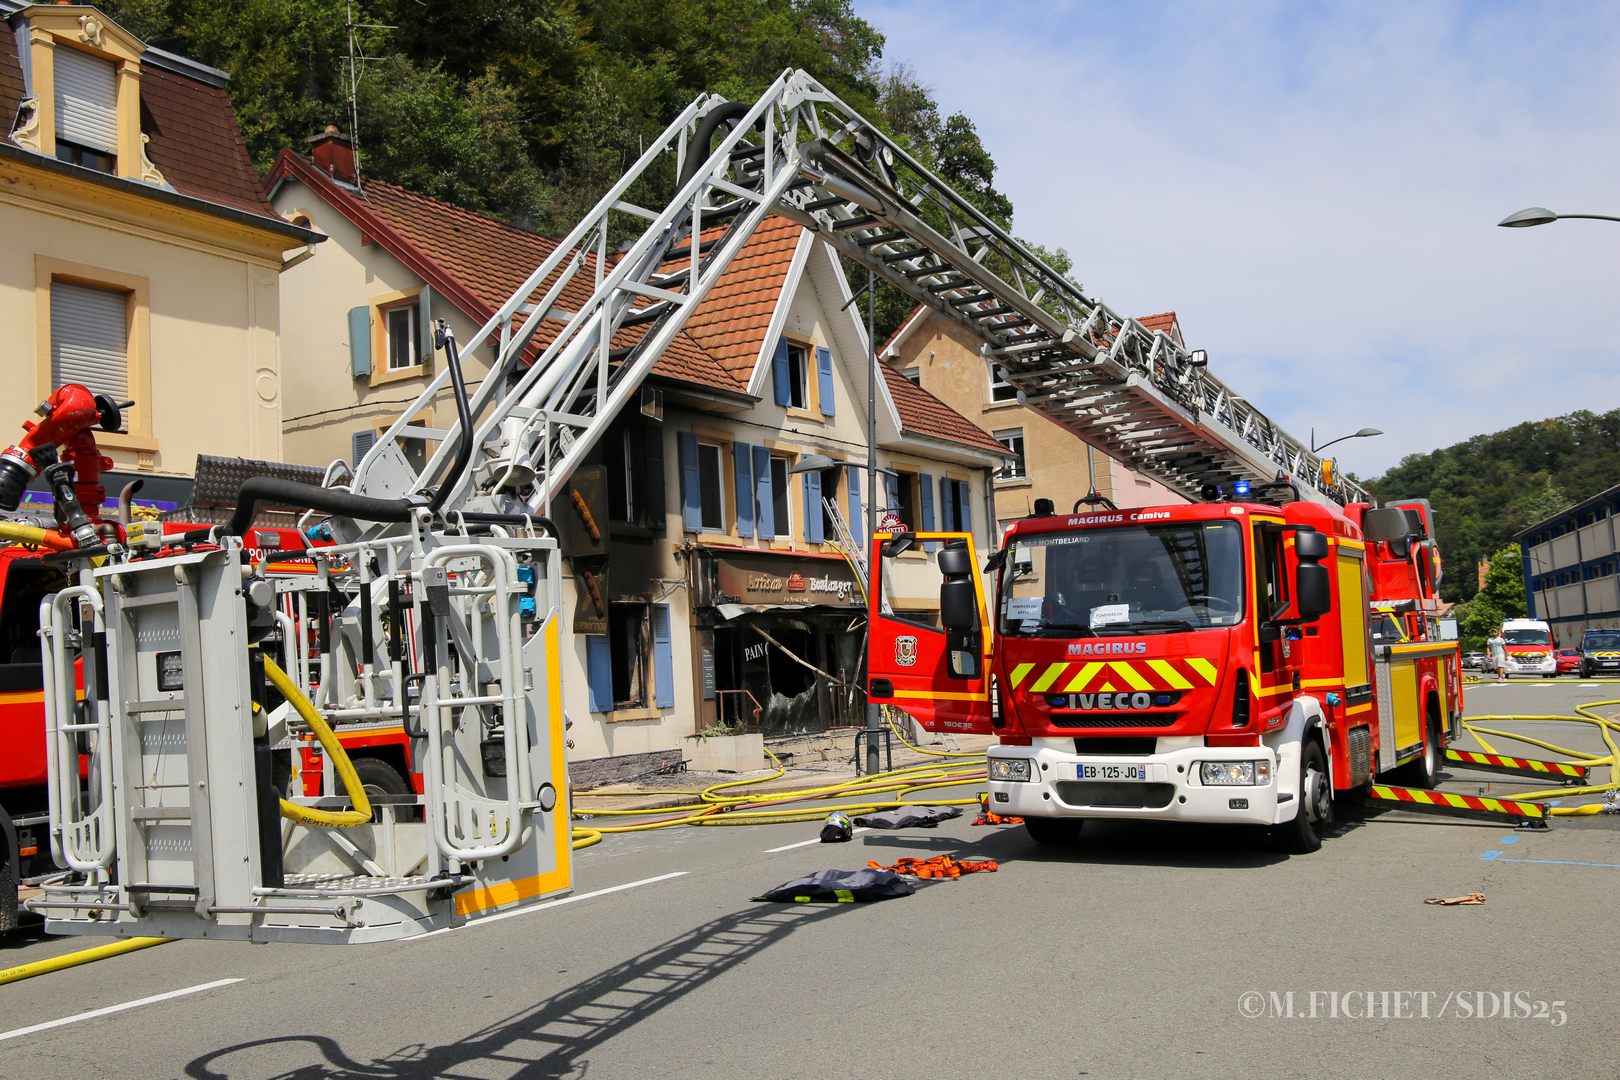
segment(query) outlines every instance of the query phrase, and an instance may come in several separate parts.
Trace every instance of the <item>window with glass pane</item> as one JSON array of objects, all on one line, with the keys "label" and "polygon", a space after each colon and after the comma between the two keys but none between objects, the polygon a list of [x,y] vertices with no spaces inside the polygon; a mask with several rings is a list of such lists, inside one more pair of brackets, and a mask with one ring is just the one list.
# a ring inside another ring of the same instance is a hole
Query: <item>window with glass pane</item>
[{"label": "window with glass pane", "polygon": [[1014,456],[1014,460],[1003,466],[997,473],[998,479],[1014,479],[1026,477],[1025,448],[1024,434],[1021,429],[996,432],[994,437]]},{"label": "window with glass pane", "polygon": [[789,387],[788,402],[789,407],[801,409],[809,409],[808,382],[809,359],[807,347],[789,342],[787,346]]},{"label": "window with glass pane", "polygon": [[791,538],[790,508],[791,504],[791,486],[789,478],[790,461],[785,457],[773,455],[770,460],[772,505],[770,509],[773,516],[774,532],[777,539],[786,540]]},{"label": "window with glass pane", "polygon": [[421,362],[417,339],[417,329],[419,321],[419,305],[414,303],[389,309],[385,312],[386,345],[389,371],[418,366]]},{"label": "window with glass pane", "polygon": [[699,443],[697,447],[700,495],[701,527],[707,531],[726,532],[725,517],[724,478],[721,447],[715,444]]},{"label": "window with glass pane", "polygon": [[1005,380],[1005,369],[998,365],[991,367],[990,393],[992,402],[1001,402],[1017,400],[1017,390]]}]

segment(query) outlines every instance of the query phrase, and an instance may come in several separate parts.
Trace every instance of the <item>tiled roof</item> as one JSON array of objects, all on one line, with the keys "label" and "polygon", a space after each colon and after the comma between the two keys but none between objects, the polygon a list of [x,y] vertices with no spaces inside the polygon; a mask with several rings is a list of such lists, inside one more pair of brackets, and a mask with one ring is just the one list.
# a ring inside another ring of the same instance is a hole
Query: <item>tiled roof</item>
[{"label": "tiled roof", "polygon": [[168,182],[180,193],[276,220],[281,220],[265,198],[225,90],[154,66],[143,65],[141,81],[142,131],[150,137],[146,153]]},{"label": "tiled roof", "polygon": [[732,261],[724,274],[688,319],[684,330],[742,384],[748,383],[780,296],[803,227],[783,217],[775,215],[766,218]]},{"label": "tiled roof", "polygon": [[[150,63],[141,65],[141,131],[150,138],[146,153],[171,186],[180,194],[282,223],[264,196],[225,90]],[[15,37],[7,33],[0,36],[0,137],[10,136],[25,92]]]},{"label": "tiled roof", "polygon": [[902,432],[949,441],[998,454],[1005,453],[1005,448],[989,434],[975,425],[931,393],[911,381],[887,364],[880,364],[890,394],[899,412]]},{"label": "tiled roof", "polygon": [[1168,335],[1177,336],[1177,314],[1173,311],[1139,317],[1137,321],[1150,331],[1166,333]]},{"label": "tiled roof", "polygon": [[[558,247],[555,240],[384,181],[367,179],[362,192],[332,180],[304,157],[285,149],[265,182],[268,190],[288,175],[302,181],[357,225],[364,234],[395,256],[471,318],[482,323],[496,311]],[[747,388],[684,330],[677,334],[653,367],[652,374],[725,391],[742,392]],[[590,300],[592,272],[588,266],[565,287],[556,304],[563,309],[578,310]],[[625,348],[640,340],[647,328],[634,326],[621,329],[614,337],[614,348]],[[562,324],[548,320],[535,334],[535,343],[542,348],[560,331]],[[530,298],[538,303],[555,280],[555,275],[543,281]]]},{"label": "tiled roof", "polygon": [[13,40],[8,42],[0,42],[0,125],[4,126],[4,136],[9,136],[15,124],[18,109],[23,99],[24,87],[20,63],[20,56]]}]

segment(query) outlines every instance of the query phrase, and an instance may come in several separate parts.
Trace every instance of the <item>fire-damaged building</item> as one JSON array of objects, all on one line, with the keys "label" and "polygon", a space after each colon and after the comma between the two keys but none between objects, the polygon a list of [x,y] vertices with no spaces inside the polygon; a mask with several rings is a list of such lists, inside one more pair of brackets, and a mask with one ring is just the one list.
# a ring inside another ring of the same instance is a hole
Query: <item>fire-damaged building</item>
[{"label": "fire-damaged building", "polygon": [[[867,477],[869,340],[837,257],[794,222],[773,217],[757,231],[657,362],[639,395],[572,478],[565,499],[551,507],[575,587],[566,590],[564,616],[572,632],[562,691],[576,760],[681,749],[689,736],[721,726],[771,736],[860,723],[865,618],[862,588],[838,544],[841,528],[863,543],[874,498]],[[420,340],[429,320],[446,319],[463,342],[470,379],[485,376],[493,350],[470,335],[554,248],[551,240],[382,182],[355,177],[340,135],[328,131],[307,156],[286,151],[266,182],[276,208],[329,236],[319,251],[282,279],[287,303],[308,316],[285,334],[288,366],[300,372],[298,401],[289,400],[286,443],[291,459],[317,465],[368,448],[397,406],[431,380],[439,362]],[[1003,445],[921,388],[880,364],[875,424],[880,482],[875,502],[913,528],[971,530],[984,548],[994,527],[988,501],[994,472],[1008,460]],[[449,403],[420,419],[420,441],[449,426]],[[421,443],[401,446],[410,458],[425,454]],[[582,299],[563,293],[561,304],[575,309]]]}]

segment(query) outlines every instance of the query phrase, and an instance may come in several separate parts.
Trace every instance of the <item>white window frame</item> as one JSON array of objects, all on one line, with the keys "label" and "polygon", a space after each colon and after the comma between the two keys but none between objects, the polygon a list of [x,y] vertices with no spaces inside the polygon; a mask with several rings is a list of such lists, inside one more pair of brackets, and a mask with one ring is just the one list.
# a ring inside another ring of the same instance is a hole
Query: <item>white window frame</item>
[{"label": "white window frame", "polygon": [[[383,307],[380,312],[383,323],[382,331],[385,359],[385,371],[391,373],[422,367],[422,348],[417,339],[420,321],[420,302],[416,299],[407,301]],[[396,364],[395,347],[395,336],[393,326],[395,317],[404,314],[407,330],[406,337],[405,362]]]},{"label": "white window frame", "polygon": [[[786,408],[801,410],[810,410],[812,406],[810,391],[809,376],[812,359],[811,347],[789,339],[787,347],[788,402]],[[799,358],[795,366],[795,355]]]},{"label": "white window frame", "polygon": [[1011,452],[1016,453],[1016,461],[997,470],[995,478],[999,481],[1015,481],[1026,480],[1028,476],[1027,447],[1024,430],[1020,428],[1000,430],[994,433],[993,437]]},{"label": "white window frame", "polygon": [[1005,380],[1002,376],[1005,370],[1002,365],[991,365],[989,375],[989,396],[991,404],[998,404],[1018,401],[1018,390]]}]

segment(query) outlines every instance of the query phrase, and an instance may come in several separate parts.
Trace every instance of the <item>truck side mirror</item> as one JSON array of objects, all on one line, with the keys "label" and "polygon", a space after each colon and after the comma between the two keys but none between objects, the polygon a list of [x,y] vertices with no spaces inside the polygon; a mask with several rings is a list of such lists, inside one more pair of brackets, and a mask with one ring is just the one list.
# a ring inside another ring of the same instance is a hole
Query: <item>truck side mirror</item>
[{"label": "truck side mirror", "polygon": [[1297,616],[1302,621],[1314,620],[1331,610],[1331,594],[1329,569],[1320,565],[1320,561],[1328,556],[1329,550],[1326,536],[1315,529],[1300,529],[1295,534],[1295,553],[1298,560],[1296,571],[1295,591]]},{"label": "truck side mirror", "polygon": [[966,544],[959,541],[946,542],[938,556],[938,567],[940,572],[947,580],[961,576],[971,575],[973,568]]},{"label": "truck side mirror", "polygon": [[942,583],[940,593],[942,626],[947,630],[962,634],[979,630],[977,603],[977,598],[972,581],[965,579],[952,579]]},{"label": "truck side mirror", "polygon": [[1328,569],[1316,563],[1302,563],[1296,570],[1296,592],[1298,616],[1301,620],[1308,621],[1318,618],[1331,610],[1330,579]]}]

